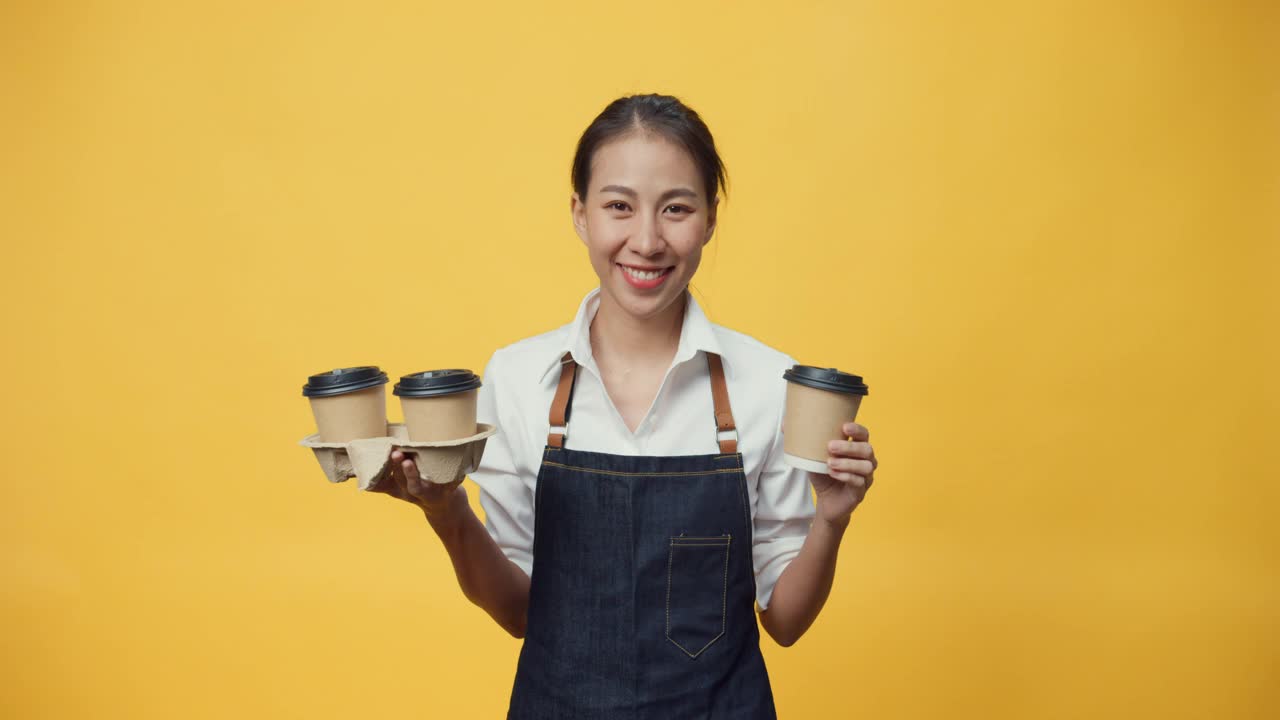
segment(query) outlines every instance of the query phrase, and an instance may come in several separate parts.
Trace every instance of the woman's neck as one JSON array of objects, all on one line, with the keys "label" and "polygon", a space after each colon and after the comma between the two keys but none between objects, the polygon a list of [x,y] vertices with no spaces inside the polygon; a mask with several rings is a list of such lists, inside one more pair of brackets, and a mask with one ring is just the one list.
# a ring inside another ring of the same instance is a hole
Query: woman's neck
[{"label": "woman's neck", "polygon": [[670,363],[678,348],[687,301],[687,292],[657,315],[647,318],[638,318],[629,314],[616,304],[608,293],[602,293],[599,307],[590,327],[592,351],[598,365],[630,370],[639,367],[649,368],[660,367],[665,369]]}]

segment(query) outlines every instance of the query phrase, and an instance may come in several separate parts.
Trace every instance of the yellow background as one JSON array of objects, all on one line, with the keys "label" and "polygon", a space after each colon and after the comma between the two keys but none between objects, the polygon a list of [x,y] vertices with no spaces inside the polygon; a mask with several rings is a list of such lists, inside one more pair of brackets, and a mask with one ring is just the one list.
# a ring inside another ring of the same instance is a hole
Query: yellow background
[{"label": "yellow background", "polygon": [[501,717],[520,647],[460,595],[441,547],[415,509],[326,479],[298,440],[312,429],[301,386],[308,374],[351,364],[377,363],[395,375],[442,366],[481,368],[494,348],[567,322],[595,278],[568,219],[568,167],[577,136],[610,99],[633,91],[676,93],[705,116],[725,156],[732,181],[720,228],[694,284],[712,318],[810,362],[861,372],[873,390],[863,410],[882,468],[843,545],[835,591],[817,625],[793,648],[764,645],[783,718],[1259,718],[1280,716],[1280,539],[1274,434],[1280,427],[1276,325],[1280,315],[1280,12],[1274,2],[701,3],[52,3],[7,1],[0,12],[0,236],[3,240],[4,483],[0,507],[0,715],[7,717]]}]

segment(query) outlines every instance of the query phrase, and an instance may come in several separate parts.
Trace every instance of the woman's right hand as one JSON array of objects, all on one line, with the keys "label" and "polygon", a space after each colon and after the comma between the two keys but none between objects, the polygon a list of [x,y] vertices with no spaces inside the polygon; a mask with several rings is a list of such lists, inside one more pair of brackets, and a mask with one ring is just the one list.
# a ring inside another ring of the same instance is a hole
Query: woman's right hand
[{"label": "woman's right hand", "polygon": [[462,478],[446,484],[421,479],[413,457],[393,447],[389,473],[372,489],[410,503],[422,509],[428,520],[436,521],[445,519],[463,506],[467,506],[466,492],[461,486]]}]

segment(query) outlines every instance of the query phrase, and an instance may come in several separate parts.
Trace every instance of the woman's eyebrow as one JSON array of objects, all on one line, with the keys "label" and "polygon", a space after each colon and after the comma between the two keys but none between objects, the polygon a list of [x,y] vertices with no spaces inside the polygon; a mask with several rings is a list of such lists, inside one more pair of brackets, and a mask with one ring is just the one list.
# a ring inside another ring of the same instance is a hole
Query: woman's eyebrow
[{"label": "woman's eyebrow", "polygon": [[[693,189],[681,187],[668,190],[659,197],[659,203],[675,197],[688,197],[696,199],[698,195]],[[614,192],[626,195],[633,198],[637,197],[638,193],[634,190],[628,187],[619,185],[608,185],[600,188],[600,192]]]}]

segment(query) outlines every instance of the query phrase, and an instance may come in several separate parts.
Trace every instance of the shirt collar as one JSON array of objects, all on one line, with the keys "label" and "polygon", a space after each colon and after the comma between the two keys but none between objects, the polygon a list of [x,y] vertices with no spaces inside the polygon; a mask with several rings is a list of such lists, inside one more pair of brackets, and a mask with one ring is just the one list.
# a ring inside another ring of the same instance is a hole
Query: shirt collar
[{"label": "shirt collar", "polygon": [[[583,298],[574,319],[565,329],[555,348],[554,356],[549,354],[539,380],[544,381],[559,366],[562,358],[567,351],[578,364],[592,369],[596,367],[591,349],[589,327],[599,308],[601,288],[597,286]],[[686,306],[677,350],[672,362],[673,367],[694,357],[700,351],[724,356],[710,321],[690,292],[685,289]],[[731,372],[728,363],[724,363],[726,375]]]}]

